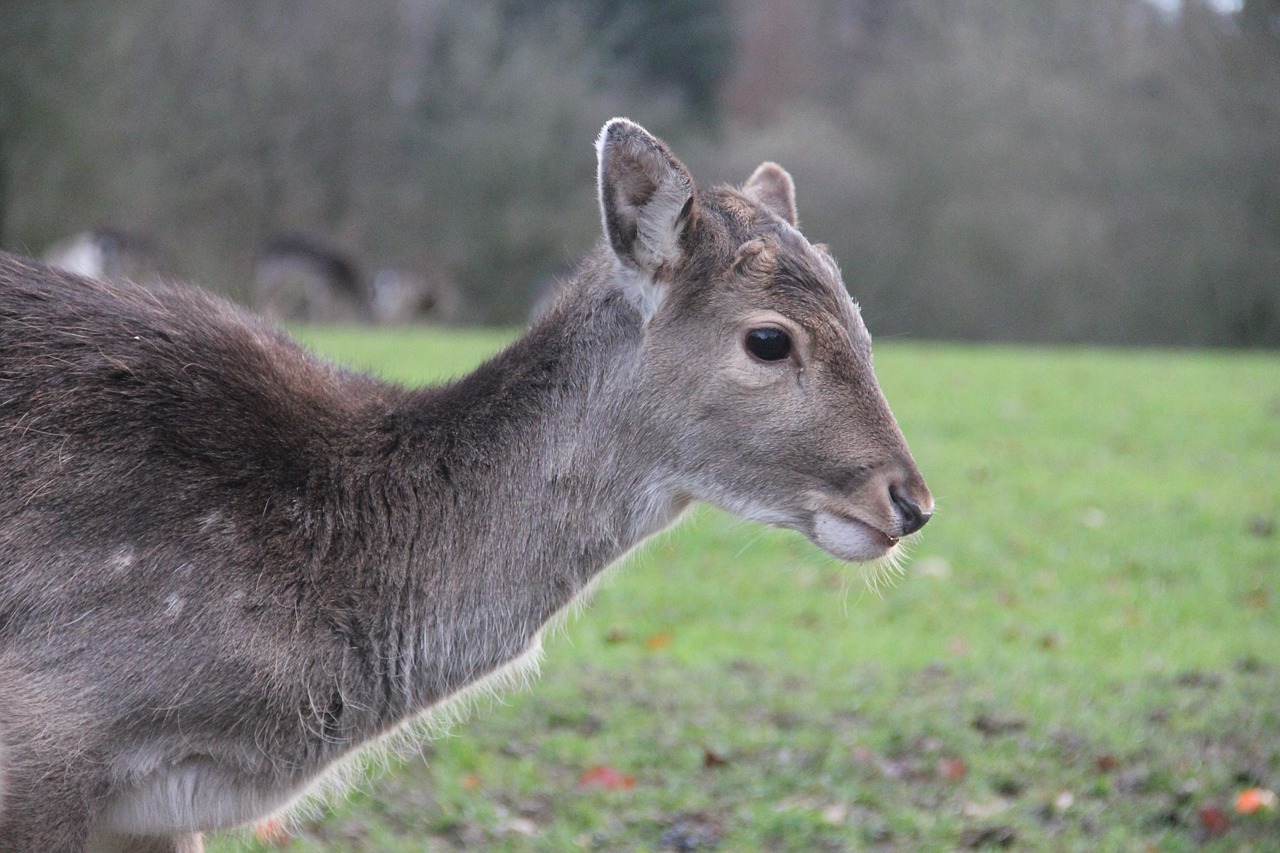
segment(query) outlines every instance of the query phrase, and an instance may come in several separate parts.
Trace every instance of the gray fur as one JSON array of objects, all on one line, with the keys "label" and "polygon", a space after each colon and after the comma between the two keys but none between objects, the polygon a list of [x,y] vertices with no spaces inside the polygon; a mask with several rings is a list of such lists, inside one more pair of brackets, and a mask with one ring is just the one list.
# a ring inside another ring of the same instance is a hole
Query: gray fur
[{"label": "gray fur", "polygon": [[[804,533],[843,557],[878,557],[921,523],[902,515],[908,504],[926,515],[933,504],[870,371],[869,338],[831,260],[756,199],[776,200],[779,177],[770,171],[771,189],[689,191],[689,205],[673,218],[670,192],[651,211],[638,187],[683,186],[687,173],[661,143],[631,123],[615,119],[600,136],[601,186],[626,187],[627,223],[605,214],[605,238],[555,308],[521,339],[472,374],[444,387],[404,389],[328,365],[241,309],[195,289],[142,289],[78,278],[7,255],[0,262],[0,851],[200,850],[199,833],[239,825],[283,808],[357,751],[537,651],[544,626],[580,596],[601,571],[700,499]],[[786,326],[797,337],[794,359],[765,365],[743,351],[745,330],[761,322]]]}]

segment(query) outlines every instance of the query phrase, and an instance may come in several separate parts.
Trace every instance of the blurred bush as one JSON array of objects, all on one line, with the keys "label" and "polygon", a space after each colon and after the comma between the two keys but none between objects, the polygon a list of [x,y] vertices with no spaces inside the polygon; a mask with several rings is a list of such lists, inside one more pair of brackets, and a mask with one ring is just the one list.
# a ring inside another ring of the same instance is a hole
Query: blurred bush
[{"label": "blurred bush", "polygon": [[701,179],[741,181],[761,159],[778,159],[797,179],[806,234],[831,244],[876,333],[920,337],[1194,345],[1280,345],[1280,1],[1153,3],[1143,0],[971,0],[947,4],[923,0],[551,0],[372,0],[357,5],[333,0],[128,0],[104,5],[59,1],[11,4],[0,32],[0,243],[34,253],[73,232],[109,225],[152,236],[179,273],[247,300],[252,257],[274,232],[310,233],[349,251],[366,265],[441,270],[460,285],[473,322],[521,319],[538,282],[596,238],[591,141],[605,118],[628,114],[669,139]]}]

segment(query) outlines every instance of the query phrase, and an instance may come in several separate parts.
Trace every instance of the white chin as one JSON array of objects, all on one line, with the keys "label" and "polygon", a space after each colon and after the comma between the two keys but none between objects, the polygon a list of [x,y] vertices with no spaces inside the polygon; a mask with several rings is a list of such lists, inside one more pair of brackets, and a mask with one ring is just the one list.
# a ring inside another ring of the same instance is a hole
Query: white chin
[{"label": "white chin", "polygon": [[835,515],[825,511],[819,511],[814,516],[813,539],[816,544],[833,555],[843,560],[863,562],[877,559],[889,553],[896,546],[896,540],[892,540],[879,531],[863,523]]}]

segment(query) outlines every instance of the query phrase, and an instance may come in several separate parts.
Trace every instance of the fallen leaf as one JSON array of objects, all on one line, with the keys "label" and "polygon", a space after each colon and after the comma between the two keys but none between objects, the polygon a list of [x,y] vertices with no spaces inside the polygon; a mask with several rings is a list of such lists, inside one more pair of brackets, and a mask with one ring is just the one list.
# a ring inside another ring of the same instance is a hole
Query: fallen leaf
[{"label": "fallen leaf", "polygon": [[276,817],[269,817],[257,822],[254,826],[254,834],[257,841],[266,846],[281,847],[290,843],[292,836],[284,821]]},{"label": "fallen leaf", "polygon": [[1096,760],[1095,765],[1099,772],[1108,773],[1116,769],[1118,765],[1118,761],[1114,756],[1107,754],[1102,754]]},{"label": "fallen leaf", "polygon": [[1204,805],[1197,811],[1197,819],[1201,829],[1207,837],[1213,837],[1224,834],[1229,828],[1229,819],[1226,813],[1216,805]]},{"label": "fallen leaf", "polygon": [[600,765],[588,769],[580,776],[578,784],[580,788],[600,788],[608,790],[629,790],[635,787],[636,781],[633,776],[623,773],[611,767]]},{"label": "fallen leaf", "polygon": [[666,632],[657,632],[646,637],[645,642],[645,646],[648,650],[656,652],[666,649],[671,643],[672,637],[670,633]]},{"label": "fallen leaf", "polygon": [[462,788],[467,791],[475,791],[480,787],[481,779],[477,773],[471,772],[463,775],[461,782]]},{"label": "fallen leaf", "polygon": [[940,762],[939,769],[939,774],[943,779],[953,782],[957,782],[965,778],[967,774],[967,765],[961,758],[948,758]]},{"label": "fallen leaf", "polygon": [[1264,810],[1270,811],[1275,809],[1277,805],[1277,796],[1275,792],[1267,789],[1257,788],[1247,788],[1240,793],[1235,802],[1235,811],[1240,814],[1252,814]]},{"label": "fallen leaf", "polygon": [[721,754],[709,748],[704,748],[703,767],[709,769],[720,768],[728,765],[729,761]]}]

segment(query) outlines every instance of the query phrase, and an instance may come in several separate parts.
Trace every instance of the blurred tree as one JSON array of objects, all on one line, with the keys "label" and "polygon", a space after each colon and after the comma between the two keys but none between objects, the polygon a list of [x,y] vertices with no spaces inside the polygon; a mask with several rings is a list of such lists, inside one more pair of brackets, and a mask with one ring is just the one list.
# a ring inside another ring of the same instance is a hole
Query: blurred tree
[{"label": "blurred tree", "polygon": [[1244,0],[1240,15],[1241,23],[1247,31],[1254,35],[1270,39],[1274,42],[1280,39],[1280,0]]},{"label": "blurred tree", "polygon": [[[1144,0],[1087,0],[1031,4],[1008,0],[941,4],[923,0],[805,0],[737,0],[748,11],[761,6],[812,17],[789,25],[822,34],[818,79],[777,96],[772,112],[730,110],[746,136],[760,122],[798,128],[789,135],[770,134],[778,160],[811,165],[797,171],[808,230],[836,247],[855,295],[864,300],[880,332],[959,338],[1251,345],[1280,343],[1275,197],[1280,185],[1276,158],[1280,97],[1276,51],[1251,49],[1233,18],[1196,1],[1170,16]],[[769,86],[745,86],[752,97],[771,96]]]},{"label": "blurred tree", "polygon": [[0,234],[6,246],[36,252],[68,233],[106,225],[152,235],[182,274],[245,298],[251,260],[263,242],[282,230],[319,236],[367,262],[404,261],[451,276],[463,286],[474,320],[518,320],[530,285],[597,236],[588,142],[608,116],[627,113],[674,140],[699,174],[739,182],[761,158],[778,159],[799,181],[806,232],[833,245],[879,333],[931,337],[1280,346],[1280,33],[1276,0],[1247,0],[1233,16],[1198,0],[1171,14],[1144,0],[977,0],[944,4],[926,0],[553,0],[373,0],[357,5],[341,0],[120,0],[111,4],[9,2],[0,36]]},{"label": "blurred tree", "polygon": [[617,59],[634,63],[646,78],[675,87],[688,99],[694,117],[710,121],[714,116],[715,101],[722,79],[730,65],[732,32],[721,0],[655,0],[639,4],[631,0],[592,0],[596,8],[596,23],[609,53]]},{"label": "blurred tree", "polygon": [[516,22],[537,16],[566,14],[585,22],[589,41],[619,68],[633,68],[640,82],[667,87],[679,93],[690,108],[690,116],[713,124],[719,87],[731,64],[733,28],[723,0],[577,0],[508,0],[508,12]]},{"label": "blurred tree", "polygon": [[35,252],[71,232],[108,224],[158,236],[184,275],[246,299],[252,257],[278,231],[315,234],[379,260],[410,259],[432,269],[447,268],[468,288],[474,319],[509,321],[520,318],[528,284],[596,231],[582,148],[608,116],[635,110],[658,128],[674,130],[680,109],[670,97],[627,90],[634,77],[592,44],[589,30],[567,13],[544,13],[520,27],[508,26],[503,0],[451,3],[434,0],[381,0],[357,5],[340,0],[277,0],[249,5],[231,0],[128,0],[102,5],[55,0],[46,4],[21,4],[0,33],[0,72],[16,82],[1,96],[15,115],[3,154],[13,180],[7,211],[7,244]]}]

